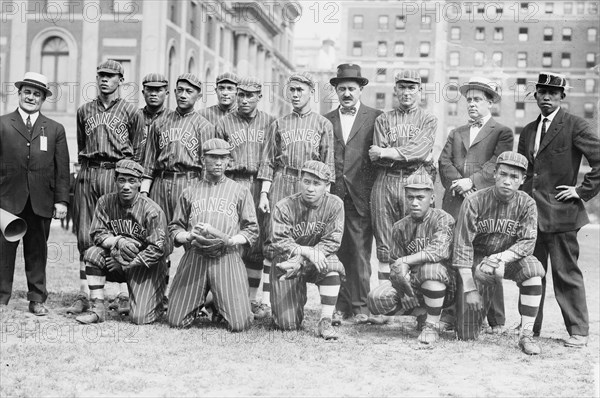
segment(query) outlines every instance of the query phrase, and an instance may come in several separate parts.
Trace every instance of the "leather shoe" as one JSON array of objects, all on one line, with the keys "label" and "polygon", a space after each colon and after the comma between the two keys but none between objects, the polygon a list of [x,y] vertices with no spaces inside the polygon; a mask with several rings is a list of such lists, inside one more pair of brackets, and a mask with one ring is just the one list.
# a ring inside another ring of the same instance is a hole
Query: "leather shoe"
[{"label": "leather shoe", "polygon": [[317,327],[318,329],[318,336],[326,340],[337,340],[338,338],[335,331],[332,326],[332,322],[331,318],[322,318],[319,322]]},{"label": "leather shoe", "polygon": [[535,341],[533,338],[533,333],[532,332],[528,333],[525,333],[520,337],[519,342],[519,346],[524,353],[528,355],[537,355],[541,354],[541,349],[539,345]]},{"label": "leather shoe", "polygon": [[564,344],[565,347],[577,348],[581,348],[587,346],[588,340],[588,336],[575,335],[571,335],[570,338],[565,341]]},{"label": "leather shoe", "polygon": [[350,321],[354,324],[364,324],[368,323],[369,317],[365,314],[356,314],[350,318]]},{"label": "leather shoe", "polygon": [[382,315],[370,315],[367,321],[372,324],[375,325],[382,325],[387,324],[391,322],[391,318],[390,316]]},{"label": "leather shoe", "polygon": [[346,314],[345,314],[341,311],[338,310],[334,311],[332,319],[332,326],[340,326],[344,318],[346,318]]},{"label": "leather shoe", "polygon": [[38,316],[44,316],[48,314],[49,312],[47,308],[45,307],[43,303],[30,301],[29,306],[29,311],[35,315]]}]

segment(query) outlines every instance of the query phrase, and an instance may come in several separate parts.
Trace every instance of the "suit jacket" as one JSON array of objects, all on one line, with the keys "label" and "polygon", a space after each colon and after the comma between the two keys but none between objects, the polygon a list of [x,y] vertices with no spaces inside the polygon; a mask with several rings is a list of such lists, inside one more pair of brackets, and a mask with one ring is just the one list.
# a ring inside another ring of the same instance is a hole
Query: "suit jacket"
[{"label": "suit jacket", "polygon": [[348,194],[351,198],[359,214],[364,217],[370,215],[370,196],[375,177],[375,172],[368,155],[368,151],[373,142],[375,119],[383,112],[372,108],[361,103],[346,144],[344,141],[338,108],[324,115],[333,124],[335,155],[335,169],[336,179],[331,188],[331,192],[343,199]]},{"label": "suit jacket", "polygon": [[[33,128],[31,139],[19,112],[14,112],[0,117],[0,207],[14,214],[18,214],[22,212],[29,198],[35,215],[51,219],[54,210],[53,205],[58,202],[69,203],[69,156],[64,126],[40,114]],[[47,151],[41,151],[41,136],[47,136]]]},{"label": "suit jacket", "polygon": [[471,178],[476,189],[480,189],[494,185],[494,174],[496,159],[498,155],[505,151],[512,151],[514,140],[513,132],[508,127],[498,123],[492,118],[482,127],[470,146],[470,125],[461,126],[450,132],[447,141],[439,159],[439,170],[442,184],[446,190],[443,199],[442,208],[456,218],[459,212],[463,199],[461,195],[452,196],[452,192],[449,188],[454,180],[462,178]]},{"label": "suit jacket", "polygon": [[[521,189],[533,197],[536,202],[538,210],[538,229],[543,232],[564,232],[576,230],[589,222],[585,208],[582,201],[587,201],[597,195],[600,189],[600,141],[597,134],[584,119],[570,114],[560,108],[549,127],[534,159],[533,154],[536,132],[541,117],[524,127],[519,140],[518,152],[526,156],[529,163],[526,179]],[[576,186],[582,155],[588,160],[591,170],[585,175],[582,184],[575,189],[582,200],[574,199],[562,202],[556,200],[555,195],[560,191],[555,188],[560,185]]]}]

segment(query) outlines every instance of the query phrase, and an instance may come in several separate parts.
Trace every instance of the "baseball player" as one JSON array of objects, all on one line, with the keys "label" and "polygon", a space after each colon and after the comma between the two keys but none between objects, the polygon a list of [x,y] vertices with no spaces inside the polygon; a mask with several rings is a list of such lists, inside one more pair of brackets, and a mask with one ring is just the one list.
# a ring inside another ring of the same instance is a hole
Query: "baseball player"
[{"label": "baseball player", "polygon": [[162,312],[162,299],[165,287],[164,271],[166,267],[165,260],[171,250],[165,214],[157,204],[139,193],[143,171],[142,166],[132,160],[119,160],[115,169],[116,192],[104,195],[100,198],[96,207],[90,230],[94,245],[87,249],[84,255],[84,260],[90,292],[91,306],[90,311],[77,317],[77,321],[84,324],[103,322],[105,318],[104,295],[104,286],[107,281],[126,282],[129,288],[130,304],[130,320],[136,324],[146,324],[155,321]]},{"label": "baseball player", "polygon": [[97,68],[97,84],[99,93],[98,98],[81,106],[77,112],[77,132],[78,158],[81,168],[75,190],[74,212],[77,228],[78,249],[80,254],[80,293],[73,304],[65,311],[75,314],[85,311],[89,306],[87,297],[89,293],[83,258],[84,252],[93,245],[90,233],[90,228],[97,201],[102,195],[116,191],[114,170],[116,162],[122,159],[131,159],[138,161],[140,156],[144,125],[142,114],[134,105],[126,102],[119,97],[119,87],[124,82],[123,68],[121,64],[111,59],[100,64]]},{"label": "baseball player", "polygon": [[495,185],[475,192],[464,199],[457,221],[454,242],[453,265],[460,274],[457,298],[457,323],[456,327],[458,338],[462,340],[478,338],[483,318],[487,313],[499,278],[514,280],[519,288],[519,311],[521,315],[521,326],[519,340],[519,345],[523,352],[529,355],[538,354],[542,351],[533,338],[533,327],[541,299],[542,279],[545,273],[541,263],[533,255],[537,232],[537,212],[535,201],[524,192],[517,190],[524,181],[528,163],[523,155],[507,151],[499,155],[496,161],[495,178]]},{"label": "baseball player", "polygon": [[140,146],[142,150],[139,163],[143,165],[143,158],[145,151],[145,145],[149,129],[152,123],[159,117],[165,114],[167,109],[164,105],[166,99],[169,93],[168,85],[168,81],[162,74],[156,73],[150,73],[143,78],[142,85],[142,92],[146,105],[146,106],[140,109],[144,119],[144,131],[143,138]]},{"label": "baseball player", "polygon": [[[344,227],[344,208],[342,199],[326,191],[332,179],[332,169],[327,164],[313,160],[308,160],[301,169],[300,192],[282,199],[274,206],[272,220],[274,254],[271,272],[271,281],[272,293],[271,300],[275,324],[279,329],[288,330],[299,329],[302,323],[307,296],[306,281],[318,285],[321,298],[321,313],[318,325],[318,335],[326,340],[337,339],[332,324],[332,317],[340,287],[340,274],[344,274],[344,269],[336,254],[340,246]],[[298,276],[292,277],[297,272]],[[279,276],[285,270],[285,274]]]},{"label": "baseball player", "polygon": [[[319,160],[326,164],[334,171],[333,126],[329,120],[311,110],[310,100],[316,84],[309,73],[298,73],[290,76],[288,80],[287,90],[293,107],[293,112],[276,120],[270,127],[266,137],[257,178],[263,181],[260,195],[259,206],[260,211],[266,215],[278,201],[297,192],[299,188],[301,169],[304,163],[309,160]],[[270,222],[267,218],[264,223],[265,230],[264,234],[265,240],[263,252],[265,256],[263,275],[263,297],[260,310],[256,314],[258,318],[270,317],[271,313],[268,303],[270,303],[270,284],[269,277],[273,255],[270,243]],[[330,182],[335,181],[335,176],[330,173]]]},{"label": "baseball player", "polygon": [[216,86],[215,90],[218,102],[217,104],[199,111],[200,115],[206,118],[211,124],[216,125],[221,118],[236,111],[237,107],[236,97],[237,87],[239,79],[234,73],[226,72],[216,77]]},{"label": "baseball player", "polygon": [[425,170],[435,180],[435,171],[432,161],[432,152],[437,126],[437,120],[435,116],[423,110],[418,106],[421,88],[421,79],[417,70],[404,70],[395,75],[394,93],[398,100],[398,107],[381,115],[376,119],[373,144],[369,151],[369,157],[377,167],[377,174],[371,194],[371,208],[377,256],[379,263],[379,281],[389,280],[390,266],[390,247],[392,235],[392,226],[405,216],[404,187],[406,178],[415,172]]},{"label": "baseball player", "polygon": [[455,292],[455,273],[451,266],[451,251],[454,223],[452,216],[440,209],[430,208],[434,201],[433,182],[427,173],[410,175],[405,182],[405,203],[409,214],[393,225],[390,258],[392,262],[390,280],[384,281],[368,294],[368,306],[372,314],[383,314],[394,313],[399,309],[424,304],[426,315],[424,325],[419,325],[422,330],[417,340],[424,344],[433,344],[439,339],[438,329],[442,308],[453,304]]},{"label": "baseball player", "polygon": [[[244,78],[239,81],[237,88],[237,110],[225,116],[218,121],[216,127],[217,136],[226,140],[232,147],[232,160],[226,172],[227,176],[250,190],[254,202],[257,206],[260,198],[261,182],[257,178],[261,155],[266,133],[274,118],[264,112],[257,110],[257,106],[262,97],[262,83],[255,78]],[[248,277],[251,305],[253,313],[257,312],[259,308],[257,297],[263,270],[262,240],[260,236],[256,243],[245,253],[243,257]],[[259,223],[262,227],[262,212],[257,212]]]},{"label": "baseball player", "polygon": [[[223,175],[230,157],[231,147],[225,140],[214,138],[205,142],[203,146],[206,174],[204,179],[194,183],[182,193],[169,229],[176,245],[184,245],[186,251],[180,262],[171,288],[169,308],[167,314],[169,325],[176,327],[187,327],[192,323],[204,303],[209,287],[212,292],[216,309],[228,324],[231,331],[241,331],[250,328],[252,315],[248,298],[248,289],[247,276],[238,246],[253,246],[258,236],[258,227],[254,205],[250,191],[245,187]],[[208,245],[203,246],[207,233],[213,236]]]}]

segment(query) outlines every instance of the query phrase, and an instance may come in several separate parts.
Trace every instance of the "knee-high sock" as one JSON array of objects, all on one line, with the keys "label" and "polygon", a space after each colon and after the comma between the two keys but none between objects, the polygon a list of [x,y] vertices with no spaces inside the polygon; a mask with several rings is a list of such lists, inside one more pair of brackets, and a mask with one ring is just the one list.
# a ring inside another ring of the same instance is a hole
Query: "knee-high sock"
[{"label": "knee-high sock", "polygon": [[320,282],[318,286],[321,299],[321,318],[332,318],[335,307],[337,300],[340,288],[340,278],[338,273],[334,271],[327,273],[324,279]]},{"label": "knee-high sock", "polygon": [[86,265],[84,261],[80,259],[80,268],[79,266],[80,272],[79,276],[80,284],[80,293],[84,294],[87,298],[89,296],[90,292],[86,275]]},{"label": "knee-high sock", "polygon": [[86,270],[87,281],[89,285],[90,299],[97,299],[104,300],[104,287],[106,283],[106,277],[98,268],[87,265]]},{"label": "knee-high sock", "polygon": [[444,283],[437,281],[428,280],[422,283],[421,288],[422,294],[423,294],[427,312],[427,323],[438,324],[439,322],[444,300],[446,291],[446,287]]},{"label": "knee-high sock", "polygon": [[119,291],[118,295],[128,298],[129,298],[129,292],[127,283],[123,282],[124,283],[119,283]]},{"label": "knee-high sock", "polygon": [[263,270],[263,266],[262,262],[249,262],[245,264],[248,277],[249,291],[249,297],[250,301],[256,301],[261,281]]},{"label": "knee-high sock", "polygon": [[389,280],[390,274],[390,264],[386,262],[383,262],[379,261],[378,274],[378,278],[380,285],[382,281],[384,281]]},{"label": "knee-high sock", "polygon": [[169,288],[169,281],[170,273],[171,263],[170,259],[167,259],[166,266],[167,266],[166,270],[165,281],[165,287],[164,296],[167,297],[167,295]]},{"label": "knee-high sock", "polygon": [[522,283],[519,290],[520,296],[519,307],[519,311],[521,315],[521,319],[522,331],[532,331],[535,319],[537,315],[541,299],[542,287],[541,277],[534,277],[527,280]]},{"label": "knee-high sock", "polygon": [[263,294],[262,303],[271,306],[270,298],[270,294],[271,290],[270,285],[270,276],[271,264],[272,264],[270,260],[265,259],[263,264],[264,264],[262,279],[263,277]]}]

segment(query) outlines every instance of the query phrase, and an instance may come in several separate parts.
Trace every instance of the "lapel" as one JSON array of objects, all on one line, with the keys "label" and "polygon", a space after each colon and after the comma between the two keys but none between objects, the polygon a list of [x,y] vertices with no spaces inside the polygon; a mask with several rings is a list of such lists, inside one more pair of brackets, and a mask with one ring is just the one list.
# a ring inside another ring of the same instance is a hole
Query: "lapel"
[{"label": "lapel", "polygon": [[[33,127],[33,129],[31,141],[32,141],[38,136],[41,134],[42,128],[46,130],[46,118],[40,113]],[[47,131],[44,131],[44,135],[48,136],[47,135]]]},{"label": "lapel", "polygon": [[18,132],[28,141],[30,140],[29,134],[27,130],[27,128],[21,117],[20,113],[16,109],[11,115],[11,120],[13,128]]},{"label": "lapel", "polygon": [[472,147],[484,139],[489,135],[491,134],[496,125],[496,124],[493,118],[490,118],[487,123],[483,126],[482,127],[476,136],[471,146]]},{"label": "lapel", "polygon": [[544,141],[540,143],[540,146],[536,155],[539,156],[540,152],[549,145],[549,144],[559,133],[562,128],[564,112],[562,108],[561,108],[556,115],[549,126],[545,136]]},{"label": "lapel", "polygon": [[333,125],[333,129],[335,138],[343,145],[345,145],[345,144],[342,131],[338,108],[336,108],[333,112],[331,121]]},{"label": "lapel", "polygon": [[357,114],[351,129],[348,139],[348,143],[350,142],[357,133],[362,127],[366,121],[367,110],[365,106],[361,103],[361,107],[357,110]]},{"label": "lapel", "polygon": [[469,150],[470,146],[470,128],[469,124],[464,126],[460,127],[459,135],[461,139],[465,152]]},{"label": "lapel", "polygon": [[537,127],[539,123],[541,120],[541,114],[536,120],[534,124],[530,130],[529,131],[529,135],[527,138],[528,140],[527,145],[527,155],[529,162],[533,161],[534,157],[534,151],[535,143],[537,132]]}]

